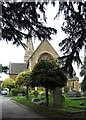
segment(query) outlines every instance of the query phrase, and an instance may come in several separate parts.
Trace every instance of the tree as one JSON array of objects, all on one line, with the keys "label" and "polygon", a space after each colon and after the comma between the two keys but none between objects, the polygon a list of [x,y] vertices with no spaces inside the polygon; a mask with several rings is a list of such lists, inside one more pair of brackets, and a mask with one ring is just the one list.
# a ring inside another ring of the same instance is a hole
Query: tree
[{"label": "tree", "polygon": [[85,75],[83,80],[81,84],[81,89],[84,91],[86,91],[86,75]]},{"label": "tree", "polygon": [[12,87],[13,89],[15,86],[15,82],[12,78],[8,78],[4,80],[1,85],[3,88],[8,88],[9,90],[9,94],[10,92]]},{"label": "tree", "polygon": [[2,64],[0,64],[0,72],[3,73],[1,72],[7,73],[9,69],[8,66],[2,66]]},{"label": "tree", "polygon": [[59,11],[56,17],[62,12],[64,13],[64,17],[65,21],[63,24],[62,29],[67,35],[67,37],[63,40],[62,41],[59,45],[61,46],[61,51],[65,52],[64,53],[63,57],[61,57],[65,63],[64,69],[72,76],[73,68],[73,64],[72,66],[73,61],[77,62],[78,66],[82,62],[79,55],[80,55],[79,53],[82,48],[83,47],[85,42],[86,42],[86,2],[84,0],[81,2],[59,2]]},{"label": "tree", "polygon": [[34,67],[30,75],[30,81],[32,82],[30,82],[33,87],[37,86],[41,86],[45,88],[46,90],[46,97],[47,107],[48,105],[48,91],[49,89],[53,89],[58,86],[59,88],[60,86],[60,88],[65,86],[67,81],[67,79],[63,72],[61,70],[57,65],[55,62],[50,60],[51,61],[47,60],[39,60],[39,61]]},{"label": "tree", "polygon": [[2,66],[2,72],[7,73],[9,69],[8,66]]},{"label": "tree", "polygon": [[19,73],[17,77],[16,78],[16,82],[15,83],[18,87],[25,86],[26,86],[26,96],[28,100],[28,88],[30,83],[29,80],[30,76],[30,72],[29,71],[25,71],[20,73]]},{"label": "tree", "polygon": [[82,65],[80,75],[85,77],[83,79],[83,80],[81,84],[81,89],[84,91],[86,91],[86,56],[84,59],[84,64]]},{"label": "tree", "polygon": [[[12,2],[14,3],[10,2],[3,2],[2,7],[2,37],[4,39],[7,41],[13,41],[13,44],[21,45],[20,44],[24,47],[25,47],[25,44],[21,41],[25,38],[27,39],[29,36],[30,38],[34,36],[34,37],[38,37],[40,41],[41,40],[45,38],[51,39],[51,36],[50,35],[55,33],[57,32],[54,28],[48,27],[47,27],[42,23],[45,22],[46,22],[45,9],[44,5],[45,1],[44,3],[38,2]],[[43,16],[43,20],[42,18],[41,16]],[[41,11],[41,15],[40,13]]]},{"label": "tree", "polygon": [[[7,2],[9,3],[4,2],[2,6],[2,38],[6,39],[6,41],[13,41],[13,44],[17,44],[17,45],[21,44],[22,46],[26,46],[22,43],[22,39],[25,37],[26,38],[34,36],[37,36],[40,40],[44,38],[51,38],[50,35],[56,33],[56,31],[55,29],[50,27],[44,26],[43,22],[43,20],[45,24],[46,18],[45,12],[47,8],[45,10],[45,4],[47,4],[51,1],[51,4],[52,2],[54,6],[56,2],[58,2],[57,0],[53,2],[51,0],[47,1],[49,2],[42,2],[44,3],[38,2],[23,2],[13,3]],[[64,68],[65,72],[66,70],[72,77],[73,68],[73,64],[72,66],[73,61],[77,62],[78,66],[81,62],[82,63],[80,58],[79,53],[82,48],[83,47],[86,40],[86,4],[85,0],[81,1],[83,2],[59,2],[59,11],[56,16],[55,19],[59,14],[64,13],[64,17],[65,21],[63,24],[62,29],[67,35],[67,37],[59,44],[61,48],[61,52],[62,50],[64,53],[62,57],[61,57],[65,65]],[[22,30],[27,30],[27,34],[26,32],[22,32]],[[42,14],[42,15],[40,14],[41,12]],[[42,16],[43,14],[43,18]]]}]

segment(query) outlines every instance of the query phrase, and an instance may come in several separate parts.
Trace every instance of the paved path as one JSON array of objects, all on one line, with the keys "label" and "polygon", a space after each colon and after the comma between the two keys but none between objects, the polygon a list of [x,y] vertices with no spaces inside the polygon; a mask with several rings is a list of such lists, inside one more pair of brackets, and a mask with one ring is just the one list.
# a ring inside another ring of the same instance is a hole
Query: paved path
[{"label": "paved path", "polygon": [[10,100],[10,98],[6,97],[0,96],[0,118],[41,118],[43,117],[35,113],[34,112],[27,109],[21,106]]},{"label": "paved path", "polygon": [[0,96],[0,120],[1,120],[2,116],[2,96]]}]

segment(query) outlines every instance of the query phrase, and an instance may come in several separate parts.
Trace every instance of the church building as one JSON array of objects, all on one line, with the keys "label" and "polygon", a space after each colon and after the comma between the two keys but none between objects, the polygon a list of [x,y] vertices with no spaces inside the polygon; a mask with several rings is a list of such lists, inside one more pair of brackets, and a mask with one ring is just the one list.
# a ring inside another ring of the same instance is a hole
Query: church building
[{"label": "church building", "polygon": [[24,63],[25,62],[29,64],[28,69],[31,70],[38,61],[38,60],[42,58],[47,59],[49,59],[58,60],[59,56],[57,53],[48,41],[47,39],[46,41],[46,39],[42,41],[40,45],[39,45],[35,51],[34,50],[33,43],[31,41],[33,40],[29,39],[28,41],[29,43],[27,44],[31,46],[29,47],[28,47],[25,53],[24,59]]},{"label": "church building", "polygon": [[[34,48],[33,43],[31,38],[30,37],[27,41],[27,48],[25,52],[24,59],[24,61],[27,65],[29,70],[31,71],[36,63],[42,58],[45,59],[52,59],[56,61],[58,63],[59,63],[58,59],[59,57],[58,53],[57,53],[50,43],[47,39],[43,40],[40,44],[36,49],[34,52]],[[72,79],[68,79],[67,86],[68,87],[70,88],[70,86],[73,90],[78,91],[79,91],[79,81],[78,77],[74,76]]]}]

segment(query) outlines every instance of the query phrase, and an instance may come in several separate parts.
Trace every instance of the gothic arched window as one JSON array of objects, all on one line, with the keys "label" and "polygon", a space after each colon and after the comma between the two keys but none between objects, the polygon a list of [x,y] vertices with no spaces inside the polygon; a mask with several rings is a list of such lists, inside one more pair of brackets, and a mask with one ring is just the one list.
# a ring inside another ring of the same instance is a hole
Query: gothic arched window
[{"label": "gothic arched window", "polygon": [[42,53],[39,57],[38,62],[40,59],[49,60],[53,60],[54,58],[48,53]]}]

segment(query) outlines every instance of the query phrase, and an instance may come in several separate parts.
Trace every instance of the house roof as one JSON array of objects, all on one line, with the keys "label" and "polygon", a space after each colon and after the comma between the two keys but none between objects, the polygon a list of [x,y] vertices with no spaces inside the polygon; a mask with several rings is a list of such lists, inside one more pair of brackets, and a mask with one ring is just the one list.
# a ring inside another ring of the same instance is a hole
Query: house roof
[{"label": "house roof", "polygon": [[26,70],[27,64],[25,63],[10,63],[9,66],[9,74],[16,74],[14,75],[21,73],[19,72],[24,72],[22,71]]}]

